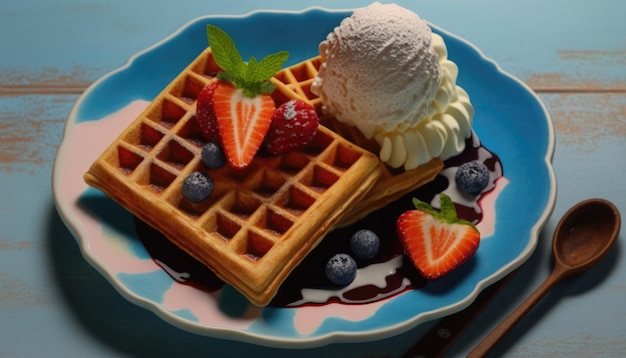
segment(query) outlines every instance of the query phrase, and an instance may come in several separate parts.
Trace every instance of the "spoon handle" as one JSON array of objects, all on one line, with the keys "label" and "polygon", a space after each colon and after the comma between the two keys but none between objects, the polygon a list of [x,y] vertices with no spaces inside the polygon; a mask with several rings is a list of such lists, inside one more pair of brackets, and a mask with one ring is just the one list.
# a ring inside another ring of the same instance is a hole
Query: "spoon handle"
[{"label": "spoon handle", "polygon": [[473,358],[484,357],[516,324],[519,321],[542,299],[549,290],[565,276],[566,271],[557,265],[547,279],[514,311],[505,319],[467,355],[468,358]]}]

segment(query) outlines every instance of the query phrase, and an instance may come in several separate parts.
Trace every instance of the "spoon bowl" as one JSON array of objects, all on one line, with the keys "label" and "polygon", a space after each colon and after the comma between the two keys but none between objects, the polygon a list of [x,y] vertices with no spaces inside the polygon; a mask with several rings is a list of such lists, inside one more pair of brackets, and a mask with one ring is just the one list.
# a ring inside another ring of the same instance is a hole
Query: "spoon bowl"
[{"label": "spoon bowl", "polygon": [[557,264],[567,267],[572,274],[586,270],[602,258],[617,239],[620,228],[620,216],[616,207],[608,201],[600,199],[590,199],[577,204],[568,211],[556,227],[553,242],[553,253]]},{"label": "spoon bowl", "polygon": [[567,211],[557,225],[554,233],[552,247],[555,264],[553,271],[543,284],[471,351],[468,357],[482,357],[489,352],[502,337],[511,330],[514,325],[557,283],[567,276],[587,270],[601,259],[610,249],[618,237],[621,225],[620,211],[610,202],[603,199],[588,199],[577,204]]}]

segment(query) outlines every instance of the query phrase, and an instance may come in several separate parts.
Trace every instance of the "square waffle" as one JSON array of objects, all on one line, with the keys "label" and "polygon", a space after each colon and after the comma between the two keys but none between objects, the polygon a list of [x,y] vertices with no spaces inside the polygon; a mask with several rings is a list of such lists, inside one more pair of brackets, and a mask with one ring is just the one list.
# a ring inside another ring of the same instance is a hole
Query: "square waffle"
[{"label": "square waffle", "polygon": [[[375,185],[361,202],[342,219],[342,225],[347,225],[378,209],[386,206],[399,198],[434,179],[444,166],[443,162],[439,158],[435,158],[430,161],[410,170],[398,169],[391,168],[381,161],[379,164],[381,176]],[[341,123],[331,116],[323,115],[322,110],[322,103],[320,98],[312,93],[310,89],[322,63],[321,57],[317,56],[284,69],[277,73],[272,80],[279,92],[292,98],[300,98],[313,105],[320,116],[320,122],[343,137],[377,155],[380,150],[380,146],[375,140],[365,138],[357,128]]]},{"label": "square waffle", "polygon": [[[83,178],[88,184],[101,190],[132,213],[166,235],[170,240],[211,269],[222,279],[238,290],[253,303],[260,306],[268,304],[288,274],[344,215],[349,208],[356,207],[380,176],[379,158],[369,152],[321,125],[312,143],[302,150],[275,156],[257,155],[246,170],[234,170],[227,165],[218,169],[206,169],[201,160],[201,149],[205,142],[195,122],[196,99],[202,88],[213,81],[219,70],[208,48],[173,80],[97,159]],[[196,204],[187,200],[181,194],[182,180],[194,171],[206,171],[215,183],[213,194],[205,201]],[[285,94],[278,87],[273,96],[277,105],[290,98],[292,93]]]}]

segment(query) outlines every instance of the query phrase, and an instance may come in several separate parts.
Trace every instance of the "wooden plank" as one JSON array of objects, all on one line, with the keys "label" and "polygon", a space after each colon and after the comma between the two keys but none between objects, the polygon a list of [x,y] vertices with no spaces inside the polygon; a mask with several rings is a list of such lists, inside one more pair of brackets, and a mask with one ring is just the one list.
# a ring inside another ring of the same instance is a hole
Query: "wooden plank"
[{"label": "wooden plank", "polygon": [[[10,186],[12,190],[0,200],[0,227],[7,228],[0,238],[0,255],[4,257],[0,278],[1,306],[41,311],[48,315],[55,312],[58,298],[50,298],[46,277],[33,273],[33,267],[40,267],[44,264],[39,260],[42,244],[39,238],[46,236],[46,227],[38,225],[15,226],[10,223],[29,218],[38,222],[49,210],[33,201],[18,206],[23,209],[11,215],[22,199],[20,194],[30,190],[28,197],[50,202],[49,176],[56,146],[61,139],[65,116],[78,96],[72,95],[24,95],[0,97],[0,134],[0,153],[12,155],[0,161],[0,187]],[[580,199],[580,181],[597,183],[597,173],[602,173],[607,161],[601,152],[612,143],[619,142],[624,143],[626,119],[626,93],[566,93],[540,95],[553,119],[557,137],[555,164],[560,178],[559,183],[560,206],[554,211],[556,216],[570,204]],[[620,331],[621,323],[610,318],[617,312],[610,304],[594,309],[594,316],[585,318],[585,325],[576,326],[567,311],[584,311],[588,305],[583,298],[573,302],[567,297],[570,306],[561,313],[553,305],[544,310],[545,320],[537,317],[526,323],[521,335],[511,338],[500,347],[500,352],[516,354],[551,352],[567,352],[581,354],[612,353],[621,347],[608,344],[609,331]],[[116,303],[97,310],[84,308],[80,310],[84,322],[107,323],[101,330],[119,331],[132,324],[137,345],[150,348],[137,348],[138,354],[164,349],[171,351],[202,351],[207,339],[197,339],[160,321],[141,309],[125,303],[103,278],[97,283],[86,283],[74,278],[88,267],[75,248],[69,259],[56,250],[56,260],[73,260],[77,271],[68,265],[63,266],[64,280],[70,282],[73,290],[82,285],[92,291],[107,292]],[[511,308],[515,307],[515,299],[521,300],[527,292],[535,287],[533,279],[517,279],[496,302],[496,307],[487,308],[486,315],[480,317],[450,350],[449,354],[458,355],[471,349],[481,331],[487,332],[489,325],[497,323],[504,301]],[[528,266],[518,277],[540,277],[547,274],[549,266],[549,231],[531,265],[541,265],[539,270]],[[409,347],[415,338],[409,333],[377,343],[378,352],[401,352]],[[63,341],[75,340],[78,327],[67,317],[60,322],[55,320],[54,337]],[[17,332],[26,332],[33,321],[28,319],[17,320],[10,314],[11,310],[0,310],[0,321],[12,322]],[[152,337],[165,333],[178,335],[186,345],[147,345]],[[610,292],[620,288],[620,282],[614,280],[599,288],[594,295],[614,299]],[[626,194],[615,193],[615,187],[605,183],[591,185],[594,192],[601,196]],[[16,260],[10,258],[19,258],[27,264],[29,274],[22,277],[7,265]],[[134,322],[108,320],[121,307],[129,314],[136,315]],[[5,344],[5,352],[28,352],[19,342]],[[82,353],[98,352],[100,348],[90,346],[82,339]],[[309,351],[310,356],[329,352],[322,348]],[[626,176],[625,167],[614,172],[617,177]],[[37,342],[50,342],[44,336],[34,336]],[[62,225],[57,218],[52,221],[58,232]],[[285,351],[264,349],[265,353],[272,354]],[[70,240],[68,232],[63,231],[64,240]],[[142,323],[148,316],[151,325]],[[97,276],[93,271],[89,271],[90,277]],[[53,323],[39,322],[51,327]],[[568,327],[564,332],[562,322]],[[611,159],[620,160],[624,156]],[[72,297],[78,294],[69,292]]]},{"label": "wooden plank", "polygon": [[[605,93],[574,93],[544,94],[540,95],[551,115],[557,136],[557,146],[563,146],[564,150],[588,153],[612,142],[623,142],[626,138],[626,93],[617,93],[607,92]],[[622,162],[626,165],[626,159]]]},{"label": "wooden plank", "polygon": [[[368,5],[371,0],[325,0],[288,2],[276,0],[234,2],[193,0],[157,4],[146,0],[101,2],[79,0],[51,1],[0,1],[0,187],[5,189],[0,197],[0,356],[38,356],[48,354],[51,347],[59,355],[91,356],[132,355],[187,355],[203,353],[242,355],[240,343],[198,336],[171,326],[144,309],[127,302],[84,259],[54,209],[50,185],[53,159],[63,132],[65,117],[82,90],[102,75],[123,65],[129,57],[162,39],[193,18],[206,14],[244,14],[260,6],[268,9],[297,10],[313,5],[331,8],[348,8]],[[420,16],[472,42],[507,71],[525,81],[540,94],[554,120],[557,142],[554,163],[560,192],[553,216],[532,259],[449,351],[450,356],[464,356],[482,336],[532,291],[549,272],[551,230],[558,218],[572,203],[590,196],[611,198],[626,213],[626,188],[620,179],[626,177],[626,66],[624,2],[619,0],[538,0],[494,2],[490,0],[418,2],[411,0],[396,0],[398,4],[415,10]],[[514,356],[619,356],[624,350],[623,296],[626,273],[618,250],[594,270],[555,292],[499,348],[499,353]],[[361,355],[366,356],[398,356],[414,342],[421,326],[402,335],[364,344],[344,344],[299,351],[301,357]],[[260,347],[259,356],[292,357],[293,351]]]},{"label": "wooden plank", "polygon": [[45,170],[50,174],[50,166],[54,159],[57,147],[60,142],[66,118],[71,107],[77,98],[77,95],[23,95],[0,97],[0,187],[4,186],[4,181],[7,177],[1,174],[15,174],[26,173],[35,174]]},{"label": "wooden plank", "polygon": [[[4,2],[0,14],[0,46],[3,50],[0,56],[0,93],[79,93],[87,85],[106,73],[124,64],[130,56],[152,45],[170,34],[189,21],[201,15],[232,14],[245,14],[259,6],[254,2],[233,5],[228,2],[210,3],[198,0],[190,1],[183,6],[173,3],[156,7],[146,0],[133,1],[132,5],[125,1],[115,0],[103,5],[89,4],[74,0],[52,5],[47,2]],[[506,70],[525,81],[539,91],[583,91],[599,89],[623,90],[626,82],[626,52],[623,41],[626,25],[619,11],[611,11],[612,1],[563,0],[546,2],[538,0],[510,3],[497,3],[487,0],[464,2],[445,1],[416,3],[407,0],[396,2],[415,11],[424,18],[475,43],[487,56],[493,58]],[[300,10],[313,4],[333,9],[365,6],[369,1],[349,1],[339,4],[327,1],[285,3],[268,1],[264,8]],[[145,8],[151,8],[150,16],[146,16]]]}]

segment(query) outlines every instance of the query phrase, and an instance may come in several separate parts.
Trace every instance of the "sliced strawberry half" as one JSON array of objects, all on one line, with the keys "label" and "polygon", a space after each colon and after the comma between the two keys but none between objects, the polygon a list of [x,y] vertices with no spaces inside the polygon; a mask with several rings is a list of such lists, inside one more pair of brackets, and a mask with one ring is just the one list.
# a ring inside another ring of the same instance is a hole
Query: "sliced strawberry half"
[{"label": "sliced strawberry half", "polygon": [[259,149],[271,124],[271,119],[275,110],[275,105],[270,95],[266,94],[259,94],[254,97],[248,97],[244,95],[242,90],[226,82],[222,82],[214,89],[212,102],[223,149],[231,166],[235,168],[244,168],[248,166]]},{"label": "sliced strawberry half", "polygon": [[403,213],[397,220],[397,231],[403,245],[405,252],[420,273],[427,279],[436,279],[442,277],[463,264],[474,255],[479,246],[480,240],[480,233],[471,222],[457,218],[456,211],[450,198],[442,193],[440,197],[441,211],[437,211],[427,204],[414,198],[415,209]]}]

